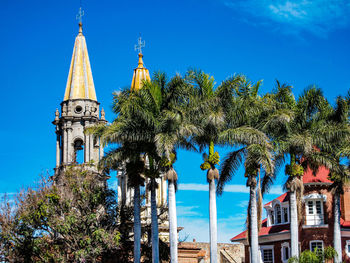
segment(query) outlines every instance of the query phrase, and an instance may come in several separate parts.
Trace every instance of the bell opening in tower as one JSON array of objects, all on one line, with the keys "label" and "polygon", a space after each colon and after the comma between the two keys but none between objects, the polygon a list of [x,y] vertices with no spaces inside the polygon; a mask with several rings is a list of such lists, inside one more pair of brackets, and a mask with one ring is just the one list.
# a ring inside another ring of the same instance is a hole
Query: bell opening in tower
[{"label": "bell opening in tower", "polygon": [[73,162],[77,164],[81,164],[84,163],[84,143],[82,139],[76,139],[74,142],[74,157]]}]

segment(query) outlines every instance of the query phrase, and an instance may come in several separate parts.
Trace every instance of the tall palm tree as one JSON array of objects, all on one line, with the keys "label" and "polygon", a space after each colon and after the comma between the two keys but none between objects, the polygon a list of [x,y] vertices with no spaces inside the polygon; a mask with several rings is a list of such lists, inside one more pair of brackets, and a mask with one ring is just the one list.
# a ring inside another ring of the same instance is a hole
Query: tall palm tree
[{"label": "tall palm tree", "polygon": [[225,104],[229,102],[232,98],[230,95],[240,80],[242,76],[235,76],[225,81],[216,89],[215,86],[214,78],[200,70],[189,70],[184,78],[190,88],[190,95],[188,112],[192,122],[199,128],[199,132],[192,136],[193,141],[199,146],[200,152],[207,148],[209,152],[203,154],[204,161],[200,167],[203,171],[207,171],[207,181],[209,184],[209,217],[210,249],[210,261],[213,263],[217,262],[217,220],[216,197],[216,185],[215,181],[219,179],[219,172],[216,166],[219,164],[220,158],[219,154],[215,149],[215,144],[219,143],[219,136],[225,125]]},{"label": "tall palm tree", "polygon": [[[100,136],[101,144],[121,144],[121,146],[108,151],[104,157],[100,160],[98,165],[101,170],[105,170],[108,174],[110,170],[116,170],[124,166],[128,177],[128,186],[133,188],[134,192],[133,204],[134,212],[134,253],[133,257],[135,263],[139,263],[141,259],[141,219],[140,214],[141,208],[140,187],[143,183],[144,180],[142,176],[144,169],[144,162],[141,158],[141,148],[132,143],[125,139],[125,137],[121,136],[122,132],[121,131],[126,127],[116,120],[110,125],[96,126],[91,128],[86,132],[97,134]],[[123,202],[122,206],[126,204]]]},{"label": "tall palm tree", "polygon": [[303,182],[301,177],[308,166],[312,164],[315,170],[321,163],[315,160],[317,149],[321,149],[325,141],[323,137],[319,132],[324,119],[329,112],[330,107],[323,95],[321,90],[313,86],[306,89],[296,102],[290,86],[286,85],[281,85],[277,81],[277,88],[274,94],[268,94],[265,98],[269,101],[275,101],[274,106],[280,112],[290,112],[291,121],[281,122],[275,122],[268,119],[265,125],[269,135],[273,137],[276,151],[277,153],[276,162],[280,164],[285,164],[285,159],[289,157],[289,163],[285,167],[285,173],[288,177],[284,186],[290,192],[290,214],[291,248],[291,257],[299,257],[299,222],[301,217],[297,214],[301,212],[301,199],[303,192]]},{"label": "tall palm tree", "polygon": [[[133,204],[134,212],[134,253],[133,258],[135,263],[139,263],[141,259],[141,218],[140,213],[141,209],[140,186],[143,185],[144,180],[142,176],[145,168],[145,164],[142,156],[149,143],[146,141],[147,137],[141,134],[138,130],[134,128],[133,124],[127,114],[134,111],[138,113],[138,109],[133,108],[138,105],[132,101],[136,98],[127,90],[124,91],[114,96],[114,110],[118,115],[112,124],[96,126],[88,129],[87,132],[95,134],[99,136],[102,144],[117,145],[117,147],[111,150],[100,160],[99,165],[100,169],[109,170],[111,169],[116,170],[121,167],[125,166],[126,172],[128,176],[128,185],[133,188],[134,192]],[[135,118],[139,120],[141,118]]]},{"label": "tall palm tree", "polygon": [[168,206],[169,228],[170,254],[172,263],[178,263],[178,248],[176,205],[176,185],[178,177],[177,173],[174,167],[176,160],[177,153],[176,152],[177,148],[184,148],[188,150],[196,150],[189,139],[194,133],[198,133],[198,129],[189,121],[187,109],[189,98],[186,86],[182,77],[177,75],[167,82],[164,75],[159,75],[155,78],[162,91],[162,102],[160,120],[155,140],[158,154],[162,157],[162,171],[168,183]]},{"label": "tall palm tree", "polygon": [[193,123],[203,132],[194,134],[193,139],[199,147],[201,151],[208,147],[208,154],[203,154],[204,161],[200,167],[203,171],[207,170],[207,181],[209,184],[209,218],[210,250],[210,263],[217,263],[217,217],[215,187],[215,182],[219,177],[219,172],[216,166],[219,162],[219,155],[214,148],[218,140],[218,135],[224,124],[224,113],[221,106],[218,102],[219,100],[216,95],[214,78],[200,70],[189,70],[185,77],[188,86],[192,88],[191,93],[192,95],[190,101],[189,114],[192,118]]},{"label": "tall palm tree", "polygon": [[344,188],[349,182],[350,177],[349,168],[340,160],[345,159],[349,159],[350,153],[349,148],[350,150],[349,138],[350,134],[349,123],[349,102],[344,98],[338,97],[335,106],[330,113],[328,117],[325,118],[323,127],[327,127],[320,130],[319,134],[321,134],[324,141],[322,144],[322,148],[314,156],[313,161],[320,163],[328,168],[330,172],[330,176],[329,177],[332,182],[331,191],[333,194],[333,208],[334,230],[333,244],[334,248],[337,253],[335,253],[334,262],[338,263],[342,262],[342,254],[340,222],[340,197],[344,192]]},{"label": "tall palm tree", "polygon": [[[125,90],[120,93],[115,94],[113,109],[118,115],[116,119],[111,125],[95,127],[93,131],[101,137],[102,142],[109,143],[120,143],[122,146],[108,153],[104,159],[104,164],[115,165],[115,161],[120,157],[121,153],[127,149],[134,151],[132,155],[126,155],[127,161],[133,158],[139,159],[142,155],[145,159],[145,165],[143,168],[143,174],[150,179],[152,231],[152,262],[159,262],[159,246],[158,223],[156,196],[156,180],[164,169],[169,183],[170,200],[169,204],[170,214],[170,223],[171,227],[170,232],[172,262],[177,262],[177,234],[176,213],[174,213],[175,201],[175,197],[172,193],[173,186],[175,182],[175,178],[171,178],[170,174],[174,174],[173,163],[176,159],[171,159],[171,155],[177,147],[183,147],[187,149],[193,149],[192,144],[187,141],[186,137],[188,137],[196,130],[194,125],[189,122],[184,122],[185,114],[183,107],[188,99],[184,98],[185,90],[181,76],[175,76],[169,83],[165,74],[161,73],[155,73],[152,81],[144,81],[142,89],[135,91]],[[136,195],[134,199],[135,221],[139,222],[139,202],[137,203],[139,196],[139,187],[134,186]],[[135,226],[135,255],[139,250],[139,242],[138,233]],[[134,259],[136,263],[139,257],[137,254]],[[170,161],[171,165],[163,165]]]},{"label": "tall palm tree", "polygon": [[165,177],[168,181],[169,203],[169,214],[171,262],[177,262],[177,223],[176,214],[175,185],[177,178],[173,165],[176,159],[172,156],[176,154],[175,150],[179,147],[192,150],[195,149],[187,138],[197,131],[196,127],[187,120],[187,114],[185,110],[188,103],[188,98],[182,78],[177,75],[168,82],[165,73],[155,73],[152,81],[145,82],[139,93],[143,113],[149,120],[147,124],[141,128],[148,130],[150,135],[149,142],[153,144],[146,152],[149,162],[149,171],[148,176],[151,180],[152,241],[153,256],[153,262],[157,262],[158,248],[158,232],[157,209],[155,194],[156,190],[156,186],[155,179],[160,176],[161,172],[165,172]]},{"label": "tall palm tree", "polygon": [[258,241],[259,216],[261,216],[261,208],[259,208],[257,199],[260,195],[260,179],[258,187],[258,179],[263,171],[265,175],[263,181],[270,181],[269,177],[273,176],[274,170],[273,148],[269,138],[265,133],[257,128],[262,114],[265,111],[262,99],[258,95],[260,82],[253,84],[245,78],[241,78],[237,89],[232,92],[233,97],[230,103],[226,103],[227,116],[230,116],[224,131],[219,135],[220,143],[233,146],[235,149],[226,156],[221,167],[221,175],[218,184],[217,190],[219,195],[223,193],[225,184],[231,180],[236,170],[243,164],[245,168],[245,176],[247,179],[247,185],[250,189],[250,193],[248,211],[248,228],[251,257],[251,262],[255,263],[259,262]]}]

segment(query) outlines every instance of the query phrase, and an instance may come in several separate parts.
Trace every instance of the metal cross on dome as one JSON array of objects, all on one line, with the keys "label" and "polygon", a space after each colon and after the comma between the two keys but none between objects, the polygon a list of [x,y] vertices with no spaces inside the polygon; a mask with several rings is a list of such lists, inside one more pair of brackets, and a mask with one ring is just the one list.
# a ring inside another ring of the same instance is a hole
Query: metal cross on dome
[{"label": "metal cross on dome", "polygon": [[142,53],[142,48],[146,47],[145,46],[145,41],[142,41],[142,39],[140,36],[138,39],[138,43],[139,44],[135,45],[135,51],[138,50],[141,55]]},{"label": "metal cross on dome", "polygon": [[83,11],[81,6],[79,9],[78,15],[77,13],[76,18],[78,21],[79,19],[79,23],[82,23],[82,18],[84,15],[84,9]]}]

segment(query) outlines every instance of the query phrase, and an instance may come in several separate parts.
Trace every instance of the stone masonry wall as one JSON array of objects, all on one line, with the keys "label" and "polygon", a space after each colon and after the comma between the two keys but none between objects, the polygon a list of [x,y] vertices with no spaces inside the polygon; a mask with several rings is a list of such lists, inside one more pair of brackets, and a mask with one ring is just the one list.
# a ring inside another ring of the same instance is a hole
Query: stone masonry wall
[{"label": "stone masonry wall", "polygon": [[[218,262],[221,263],[226,263],[227,261],[226,262],[222,260],[221,252],[219,251],[223,250],[233,257],[233,262],[237,263],[241,263],[244,262],[244,245],[240,244],[219,243],[218,244]],[[209,243],[195,242],[196,246],[200,248],[206,252],[204,262],[202,263],[209,263],[210,261],[210,245]]]}]

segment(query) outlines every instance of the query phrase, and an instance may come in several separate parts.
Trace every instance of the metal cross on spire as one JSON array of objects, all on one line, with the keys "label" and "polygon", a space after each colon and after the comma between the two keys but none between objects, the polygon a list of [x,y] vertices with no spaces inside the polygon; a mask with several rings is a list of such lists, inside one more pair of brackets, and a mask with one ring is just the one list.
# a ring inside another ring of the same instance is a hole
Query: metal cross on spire
[{"label": "metal cross on spire", "polygon": [[138,39],[138,43],[139,44],[135,45],[135,51],[138,50],[141,55],[142,53],[142,48],[146,47],[145,46],[145,41],[142,41],[142,39],[140,36]]},{"label": "metal cross on spire", "polygon": [[76,19],[79,20],[79,23],[82,23],[82,18],[84,15],[84,9],[83,11],[81,6],[80,6],[78,14],[76,15]]}]

